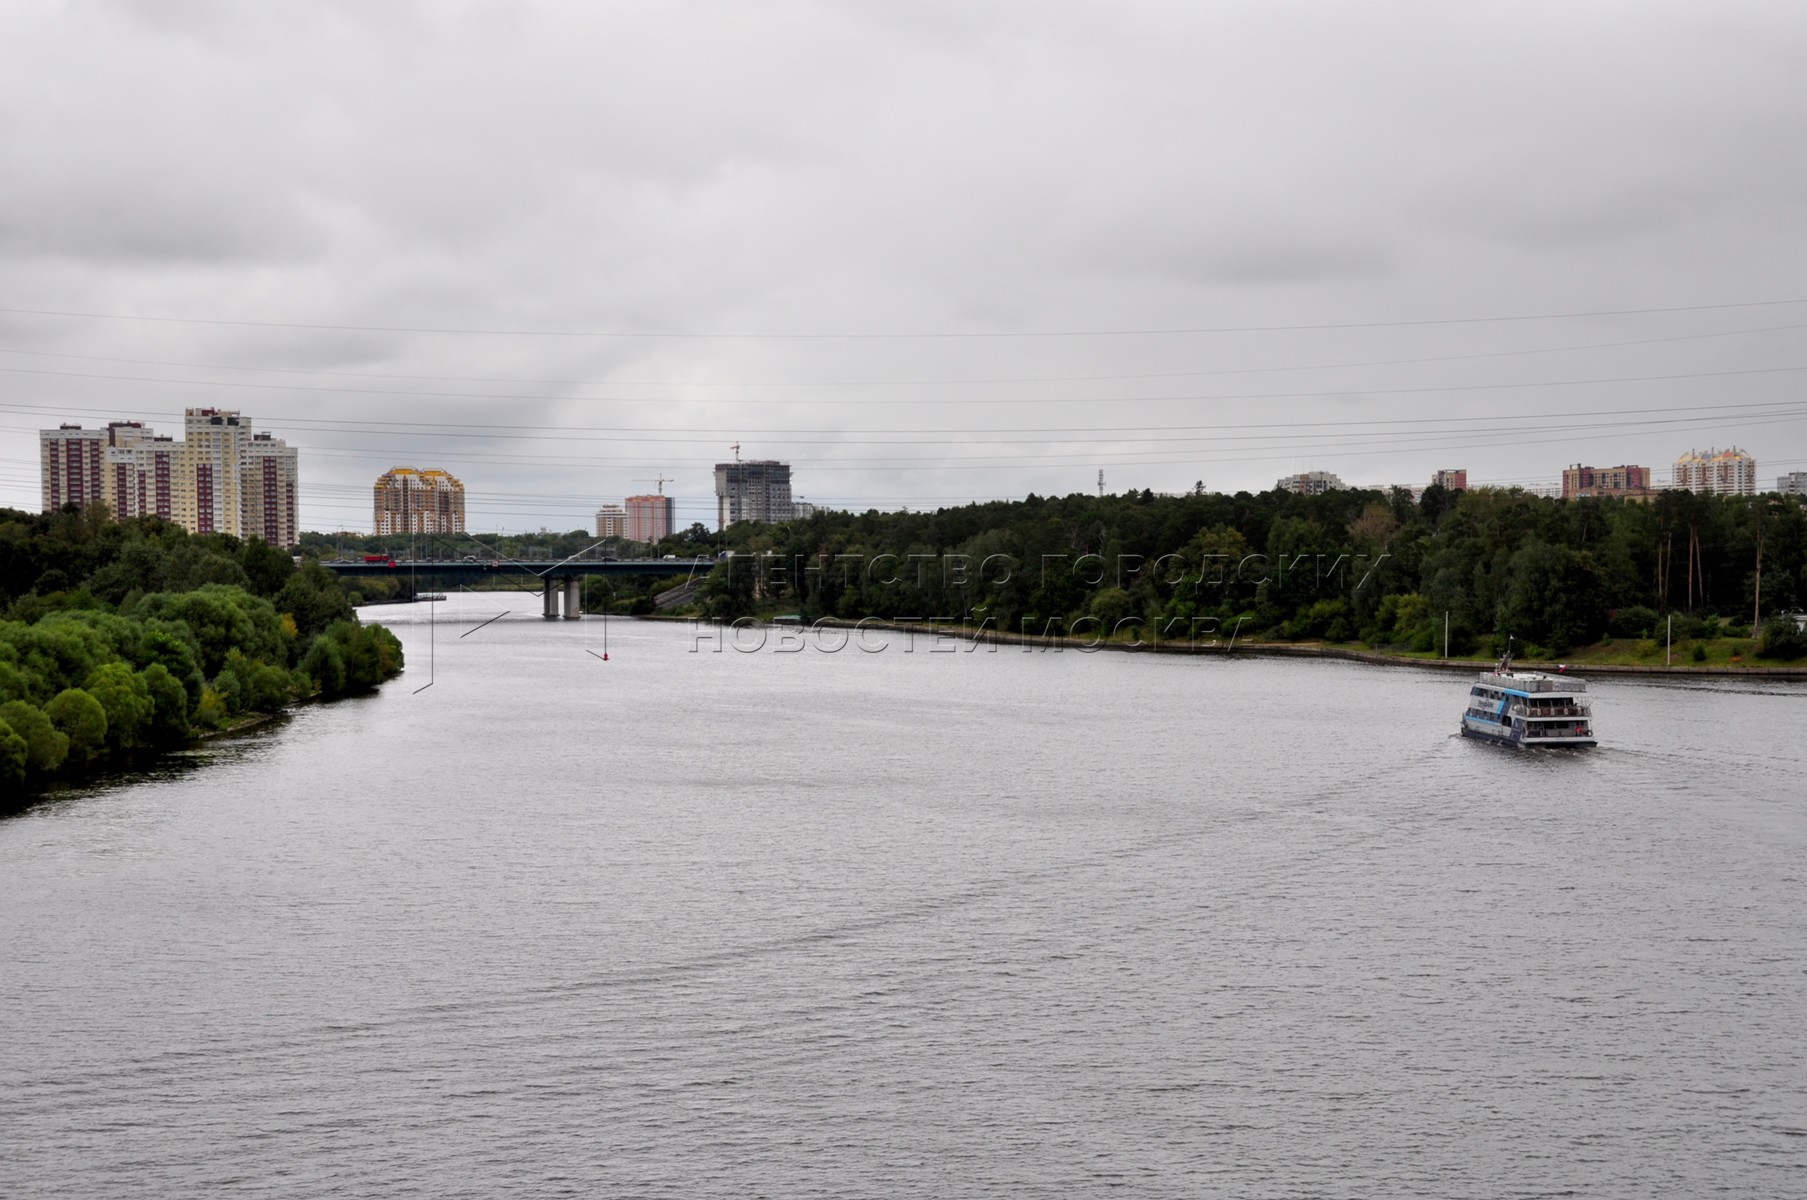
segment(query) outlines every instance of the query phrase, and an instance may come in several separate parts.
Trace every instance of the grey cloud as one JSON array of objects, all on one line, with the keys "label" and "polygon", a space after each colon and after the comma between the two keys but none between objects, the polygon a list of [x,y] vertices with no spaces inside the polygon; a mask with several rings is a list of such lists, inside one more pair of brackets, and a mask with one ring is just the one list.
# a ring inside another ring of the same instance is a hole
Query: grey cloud
[{"label": "grey cloud", "polygon": [[[1004,332],[1326,324],[1787,298],[1803,275],[1800,74],[1807,58],[1807,17],[1786,6],[1651,5],[1635,14],[1576,5],[923,3],[253,4],[133,1],[0,11],[0,306],[435,329],[747,332]],[[394,462],[446,457],[482,496],[548,495],[545,524],[563,525],[657,469],[676,476],[688,520],[708,512],[709,466],[734,441],[798,463],[799,491],[858,506],[1089,488],[1101,464],[1113,485],[1261,487],[1294,466],[1339,467],[1336,451],[1280,441],[1256,454],[1199,441],[1049,447],[1050,427],[1207,425],[1249,410],[1299,429],[1352,412],[1411,421],[1498,406],[1498,393],[1419,394],[1405,388],[1785,364],[1781,337],[1438,364],[1305,370],[1313,365],[1482,353],[1736,328],[1735,313],[1515,325],[1190,337],[929,340],[532,338],[0,318],[0,349],[396,375],[400,382],[298,375],[307,392],[247,388],[235,403],[309,447],[310,524],[356,523],[368,478]],[[1345,479],[1415,481],[1464,458],[1477,479],[1548,478],[1575,454],[1672,462],[1682,435],[1606,432],[1575,444],[1410,446],[1348,458]],[[96,413],[181,408],[181,386],[0,376],[4,397]],[[872,429],[1023,430],[1000,469],[966,469],[988,446],[868,447]],[[619,429],[618,442],[434,439],[435,421]],[[1640,387],[1508,394],[1510,404],[1660,404],[1700,394],[1661,380]],[[0,501],[32,503],[29,421],[0,439]],[[888,381],[1157,375],[1244,369],[1285,373],[1092,382],[884,386]],[[1728,424],[1717,440],[1762,438],[1759,461],[1807,458],[1801,429]],[[1786,377],[1727,379],[1713,394],[1727,403],[1793,395]],[[408,421],[418,437],[371,437],[353,421]],[[696,436],[685,445],[626,441],[646,431]],[[819,446],[790,430],[841,430]]]}]

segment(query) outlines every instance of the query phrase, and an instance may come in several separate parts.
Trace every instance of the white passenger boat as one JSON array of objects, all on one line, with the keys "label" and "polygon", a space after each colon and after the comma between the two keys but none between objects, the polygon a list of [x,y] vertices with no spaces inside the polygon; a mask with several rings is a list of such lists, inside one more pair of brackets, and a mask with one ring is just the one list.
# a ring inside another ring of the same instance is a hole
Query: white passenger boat
[{"label": "white passenger boat", "polygon": [[1584,681],[1567,675],[1512,670],[1510,642],[1506,653],[1492,671],[1481,672],[1472,686],[1460,730],[1463,736],[1520,748],[1572,748],[1596,746]]}]

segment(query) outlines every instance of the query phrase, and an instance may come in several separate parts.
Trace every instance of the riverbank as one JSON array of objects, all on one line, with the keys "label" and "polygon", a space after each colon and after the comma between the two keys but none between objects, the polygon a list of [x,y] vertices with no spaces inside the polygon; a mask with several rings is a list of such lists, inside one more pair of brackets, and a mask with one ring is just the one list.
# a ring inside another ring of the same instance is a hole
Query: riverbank
[{"label": "riverbank", "polygon": [[[1266,642],[1226,637],[1209,641],[1120,641],[1026,634],[970,626],[872,620],[856,622],[826,618],[806,628],[793,623],[756,622],[757,628],[795,632],[816,629],[851,635],[857,630],[903,634],[913,639],[947,639],[983,644],[1020,646],[1027,650],[1176,654],[1208,657],[1238,655],[1329,659],[1396,667],[1416,667],[1473,673],[1494,663],[1493,656],[1448,657],[1315,642]],[[1517,668],[1599,675],[1756,678],[1807,682],[1807,663],[1750,666],[1738,662],[1658,663],[1603,661],[1589,653],[1611,652],[1613,646],[1585,647],[1566,660],[1514,659]],[[698,618],[660,614],[638,619],[691,622]]]}]

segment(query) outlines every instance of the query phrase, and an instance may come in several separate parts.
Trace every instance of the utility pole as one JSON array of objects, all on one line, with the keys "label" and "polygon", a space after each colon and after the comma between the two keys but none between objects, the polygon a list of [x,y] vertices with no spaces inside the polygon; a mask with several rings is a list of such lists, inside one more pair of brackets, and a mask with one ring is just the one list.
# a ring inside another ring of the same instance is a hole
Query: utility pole
[{"label": "utility pole", "polygon": [[1754,603],[1752,629],[1753,634],[1758,634],[1760,630],[1761,578],[1761,568],[1763,549],[1763,539],[1759,531],[1756,549]]},{"label": "utility pole", "polygon": [[1097,486],[1100,497],[1104,495],[1105,480],[1103,468],[1099,468],[1097,478]]},{"label": "utility pole", "polygon": [[1443,648],[1443,657],[1446,661],[1449,657],[1449,647],[1450,613],[1446,609]]}]

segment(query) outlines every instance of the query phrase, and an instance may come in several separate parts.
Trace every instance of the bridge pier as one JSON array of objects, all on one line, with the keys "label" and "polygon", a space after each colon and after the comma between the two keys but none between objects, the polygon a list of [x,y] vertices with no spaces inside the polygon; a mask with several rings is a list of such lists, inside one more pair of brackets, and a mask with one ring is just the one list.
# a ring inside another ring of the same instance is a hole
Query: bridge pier
[{"label": "bridge pier", "polygon": [[576,576],[570,576],[565,581],[565,599],[564,620],[579,620],[581,616],[581,580]]},{"label": "bridge pier", "polygon": [[543,597],[543,619],[555,619],[559,616],[557,582],[550,578],[545,578],[542,585]]}]

